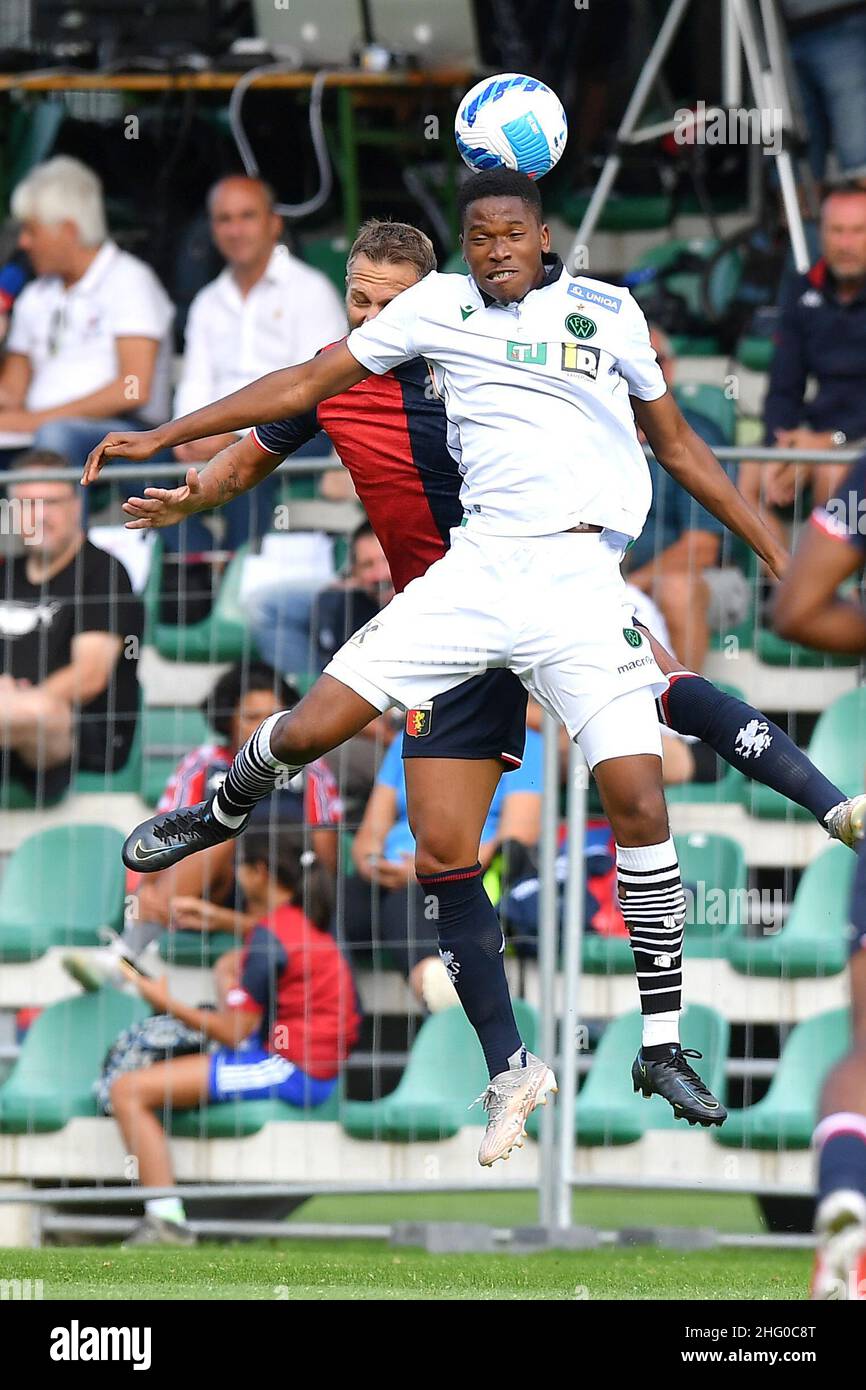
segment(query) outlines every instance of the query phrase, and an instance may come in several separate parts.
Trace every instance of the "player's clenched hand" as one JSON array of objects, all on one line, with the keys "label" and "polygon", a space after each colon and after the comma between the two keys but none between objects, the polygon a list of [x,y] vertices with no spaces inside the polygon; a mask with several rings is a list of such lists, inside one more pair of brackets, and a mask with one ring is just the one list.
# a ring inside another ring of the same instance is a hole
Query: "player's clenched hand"
[{"label": "player's clenched hand", "polygon": [[89,454],[85,463],[81,481],[85,486],[97,479],[105,463],[114,458],[123,458],[132,462],[148,460],[163,447],[158,429],[133,432],[116,431],[108,433]]},{"label": "player's clenched hand", "polygon": [[200,478],[195,468],[189,468],[184,484],[173,489],[151,487],[144,490],[144,497],[130,497],[123,505],[122,509],[131,519],[125,523],[126,529],[157,529],[178,523],[201,508],[202,494]]}]

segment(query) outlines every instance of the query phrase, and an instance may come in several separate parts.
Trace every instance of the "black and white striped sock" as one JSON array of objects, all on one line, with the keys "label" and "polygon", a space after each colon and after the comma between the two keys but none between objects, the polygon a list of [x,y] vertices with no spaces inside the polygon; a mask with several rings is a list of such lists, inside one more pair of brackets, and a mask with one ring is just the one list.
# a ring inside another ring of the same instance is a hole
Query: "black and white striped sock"
[{"label": "black and white striped sock", "polygon": [[237,753],[223,783],[218,790],[213,802],[213,813],[216,819],[231,829],[237,829],[256,803],[272,793],[278,785],[294,777],[302,768],[289,766],[279,761],[271,751],[270,740],[273,728],[287,711],[279,711],[261,723],[250,738]]},{"label": "black and white striped sock", "polygon": [[652,1047],[679,1042],[679,1017],[682,1005],[682,950],[686,907],[675,847],[670,837],[663,843],[649,846],[616,848],[619,897],[633,952],[643,1017],[643,1045]]}]

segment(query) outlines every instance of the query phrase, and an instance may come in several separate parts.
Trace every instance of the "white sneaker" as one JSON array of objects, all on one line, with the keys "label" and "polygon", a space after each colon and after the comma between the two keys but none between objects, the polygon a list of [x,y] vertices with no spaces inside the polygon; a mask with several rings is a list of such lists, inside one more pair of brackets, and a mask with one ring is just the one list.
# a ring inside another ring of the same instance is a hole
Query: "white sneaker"
[{"label": "white sneaker", "polygon": [[478,1161],[483,1166],[490,1166],[498,1159],[507,1159],[514,1147],[522,1147],[526,1134],[525,1123],[535,1107],[547,1104],[547,1093],[556,1093],[558,1089],[554,1074],[543,1060],[527,1052],[525,1066],[502,1072],[493,1078],[486,1089],[473,1104],[481,1102],[488,1114],[487,1128],[479,1150]]},{"label": "white sneaker", "polygon": [[107,985],[118,990],[132,994],[138,993],[135,986],[120,966],[121,955],[113,947],[105,947],[86,952],[73,953],[63,957],[62,964],[66,972],[87,992],[95,992]]},{"label": "white sneaker", "polygon": [[840,803],[829,811],[823,820],[830,836],[838,840],[850,848],[855,848],[858,841],[862,840],[866,826],[866,794],[861,794]]},{"label": "white sneaker", "polygon": [[816,1230],[819,1237],[810,1293],[811,1301],[866,1301],[866,1200],[861,1193],[854,1191],[838,1191],[831,1194],[821,1203],[816,1218]]}]

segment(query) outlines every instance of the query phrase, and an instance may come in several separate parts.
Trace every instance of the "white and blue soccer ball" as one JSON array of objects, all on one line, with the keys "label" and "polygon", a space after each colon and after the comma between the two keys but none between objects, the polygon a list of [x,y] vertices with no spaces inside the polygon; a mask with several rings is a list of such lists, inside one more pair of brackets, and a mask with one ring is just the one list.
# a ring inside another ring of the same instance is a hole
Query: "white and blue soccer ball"
[{"label": "white and blue soccer ball", "polygon": [[567,138],[567,121],[564,109],[556,93],[538,79],[522,74],[505,73],[483,79],[468,91],[459,103],[455,123],[455,137],[458,149],[465,163],[476,172],[503,167],[518,170],[535,179],[542,177],[556,165],[565,147]]}]

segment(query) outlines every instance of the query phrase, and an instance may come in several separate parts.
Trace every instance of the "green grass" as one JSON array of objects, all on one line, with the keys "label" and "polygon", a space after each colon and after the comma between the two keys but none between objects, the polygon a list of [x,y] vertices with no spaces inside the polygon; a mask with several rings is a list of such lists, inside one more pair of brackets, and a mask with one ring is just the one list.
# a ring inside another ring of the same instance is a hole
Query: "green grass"
[{"label": "green grass", "polygon": [[[812,1262],[808,1252],[726,1249],[684,1253],[660,1249],[605,1248],[584,1252],[546,1252],[530,1255],[434,1255],[368,1240],[314,1241],[290,1238],[276,1243],[206,1244],[194,1249],[125,1250],[112,1246],[0,1251],[0,1278],[43,1280],[45,1299],[115,1300],[242,1299],[246,1300],[413,1299],[435,1300],[524,1299],[803,1299]],[[533,1224],[537,1218],[536,1195],[528,1193],[430,1194],[364,1197],[316,1197],[297,1210],[288,1223],[294,1221],[383,1224],[403,1220],[479,1221],[495,1227]],[[750,1197],[677,1193],[584,1191],[574,1194],[574,1221],[607,1229],[649,1225],[703,1226],[726,1232],[756,1232],[762,1228],[757,1207]]]},{"label": "green grass", "polygon": [[716,1250],[689,1254],[658,1250],[601,1250],[562,1253],[438,1256],[367,1241],[289,1242],[277,1245],[205,1246],[193,1249],[123,1250],[109,1247],[0,1251],[4,1279],[42,1279],[45,1299],[78,1300],[348,1300],[671,1299],[800,1300],[806,1295],[810,1263],[807,1252]]},{"label": "green grass", "polygon": [[[481,1222],[496,1227],[536,1224],[538,1216],[537,1193],[529,1192],[392,1194],[384,1192],[377,1196],[319,1196],[311,1198],[288,1219],[301,1222],[386,1224],[397,1221],[450,1221]],[[575,1192],[572,1206],[573,1222],[609,1230],[638,1226],[706,1226],[723,1233],[760,1233],[764,1228],[755,1198],[747,1195],[703,1194],[669,1191],[586,1190]]]}]

